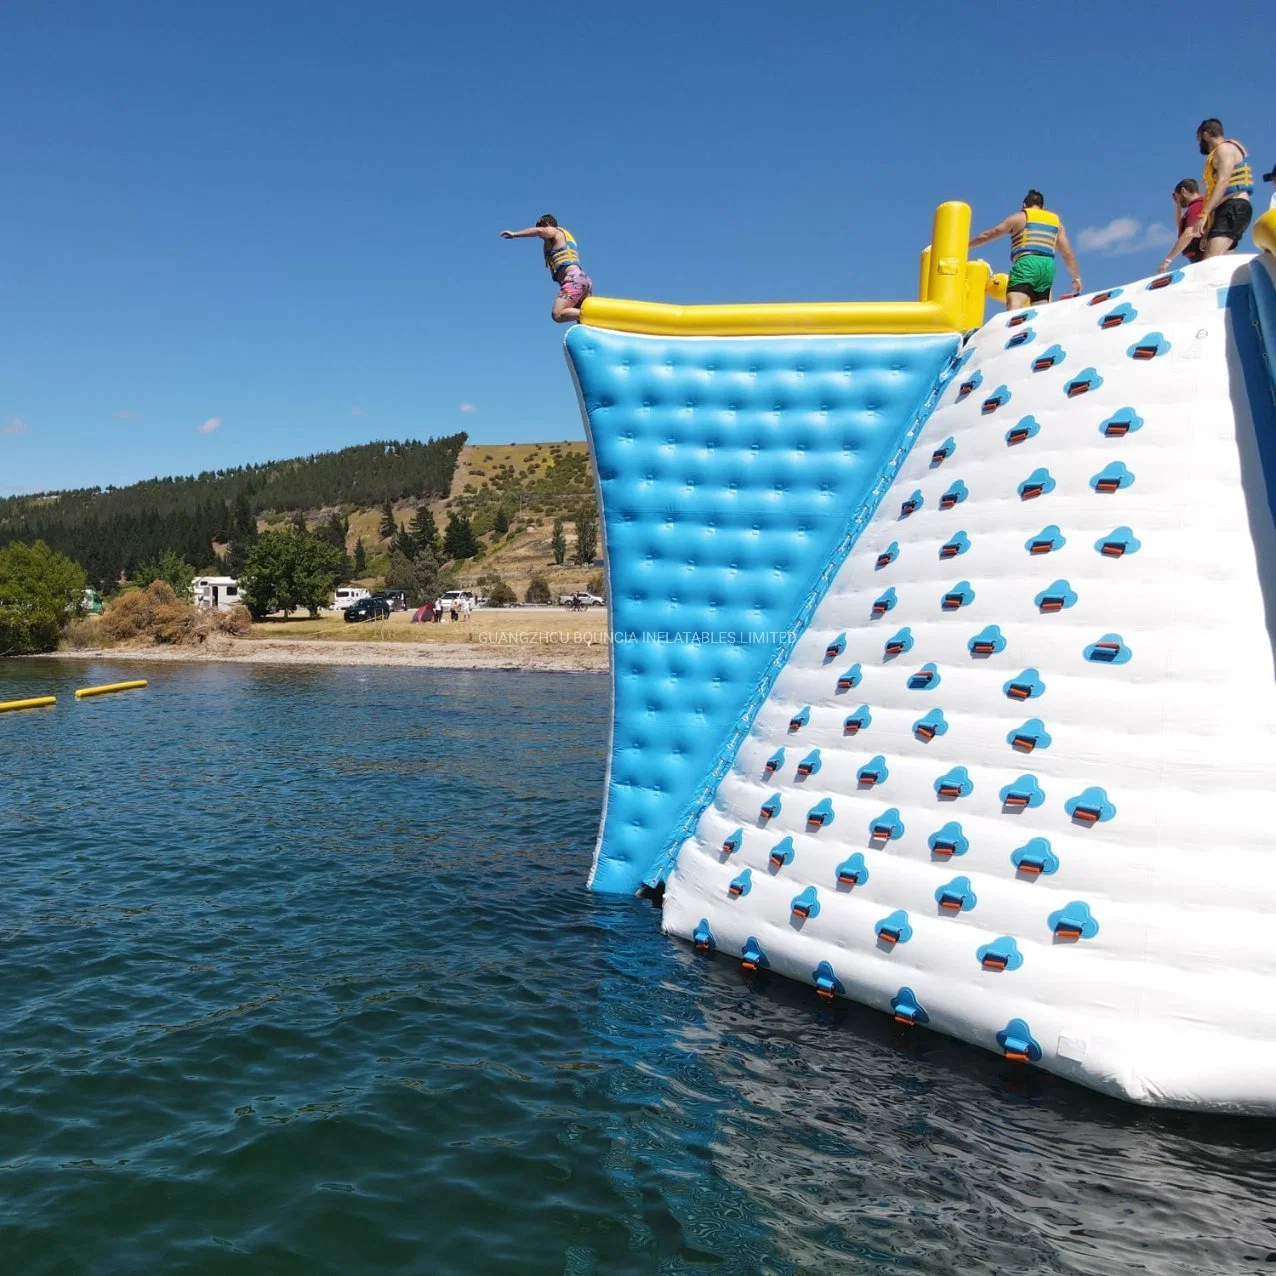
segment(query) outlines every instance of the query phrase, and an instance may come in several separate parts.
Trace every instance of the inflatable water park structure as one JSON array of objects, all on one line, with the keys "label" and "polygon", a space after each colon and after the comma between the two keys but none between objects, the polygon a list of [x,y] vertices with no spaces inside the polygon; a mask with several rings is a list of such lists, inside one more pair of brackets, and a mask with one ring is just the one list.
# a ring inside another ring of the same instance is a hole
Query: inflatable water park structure
[{"label": "inflatable water park structure", "polygon": [[1276,1112],[1276,787],[1271,770],[1276,728],[1276,487],[1276,212],[1257,223],[1258,257],[1231,255],[1093,294],[983,319],[985,294],[1005,284],[967,256],[970,208],[954,202],[938,208],[917,302],[680,307],[592,297],[565,342],[596,464],[614,630],[611,758],[591,886],[601,892],[663,891],[663,928],[703,950],[806,983],[819,998],[845,997],[1132,1101],[1178,1107]]}]

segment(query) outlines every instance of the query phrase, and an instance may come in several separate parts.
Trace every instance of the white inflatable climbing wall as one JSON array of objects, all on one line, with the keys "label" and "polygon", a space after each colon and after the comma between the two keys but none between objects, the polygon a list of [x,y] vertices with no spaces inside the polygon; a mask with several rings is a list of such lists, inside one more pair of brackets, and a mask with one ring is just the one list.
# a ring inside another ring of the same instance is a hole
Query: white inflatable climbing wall
[{"label": "white inflatable climbing wall", "polygon": [[1087,297],[994,318],[966,342],[961,363],[821,599],[676,858],[664,899],[665,929],[715,952],[875,1006],[905,1025],[939,1030],[1128,1099],[1179,1106],[1276,1111],[1276,694],[1273,677],[1276,547],[1269,486],[1276,474],[1272,386],[1251,314],[1250,271],[1270,296],[1270,266],[1234,256]]}]

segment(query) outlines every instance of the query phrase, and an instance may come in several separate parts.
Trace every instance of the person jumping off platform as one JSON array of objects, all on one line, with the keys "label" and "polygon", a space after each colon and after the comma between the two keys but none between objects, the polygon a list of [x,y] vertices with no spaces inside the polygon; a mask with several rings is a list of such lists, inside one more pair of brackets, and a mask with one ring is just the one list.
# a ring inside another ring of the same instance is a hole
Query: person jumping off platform
[{"label": "person jumping off platform", "polygon": [[561,324],[580,320],[582,302],[592,294],[592,282],[582,269],[576,240],[570,232],[560,226],[553,215],[545,214],[531,227],[518,230],[505,230],[500,233],[502,239],[538,238],[543,241],[545,263],[559,289],[552,308],[552,318]]},{"label": "person jumping off platform", "polygon": [[1216,118],[1205,119],[1198,127],[1197,138],[1200,152],[1207,157],[1204,170],[1205,202],[1194,226],[1202,241],[1203,255],[1208,258],[1234,250],[1248,228],[1253,212],[1251,198],[1254,186],[1252,170],[1245,147],[1238,141],[1226,138],[1222,123]]},{"label": "person jumping off platform", "polygon": [[1070,270],[1073,293],[1083,290],[1078,266],[1064,227],[1058,215],[1045,209],[1043,196],[1036,190],[1029,190],[1023,201],[1022,210],[1009,216],[996,226],[975,236],[968,246],[972,250],[1005,235],[1011,236],[1011,270],[1008,283],[1006,303],[1010,311],[1049,301],[1056,271],[1056,251]]}]

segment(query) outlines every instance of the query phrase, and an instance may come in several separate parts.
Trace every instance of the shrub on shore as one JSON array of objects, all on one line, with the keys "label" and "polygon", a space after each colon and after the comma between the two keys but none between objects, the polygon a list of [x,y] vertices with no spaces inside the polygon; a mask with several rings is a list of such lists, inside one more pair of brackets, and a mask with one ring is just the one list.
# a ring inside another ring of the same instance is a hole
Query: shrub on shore
[{"label": "shrub on shore", "polygon": [[200,609],[181,599],[166,581],[156,580],[145,589],[121,594],[110,601],[95,628],[109,642],[149,641],[162,645],[199,645],[211,634],[220,632],[242,637],[251,630],[251,617],[246,607],[238,606],[228,612]]}]

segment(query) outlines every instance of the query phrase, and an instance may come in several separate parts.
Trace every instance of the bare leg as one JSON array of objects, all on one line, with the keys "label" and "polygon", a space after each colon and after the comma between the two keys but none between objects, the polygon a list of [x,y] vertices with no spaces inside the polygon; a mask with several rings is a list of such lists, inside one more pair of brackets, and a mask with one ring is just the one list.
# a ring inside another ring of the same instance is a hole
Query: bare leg
[{"label": "bare leg", "polygon": [[1235,244],[1225,236],[1218,236],[1205,239],[1203,243],[1203,251],[1204,257],[1209,258],[1233,251]]},{"label": "bare leg", "polygon": [[1009,312],[1026,308],[1030,303],[1027,294],[1018,291],[1007,293],[1006,302],[1006,307]]},{"label": "bare leg", "polygon": [[570,300],[560,295],[555,299],[552,309],[552,319],[558,323],[569,323],[579,321],[581,313],[579,306],[573,306]]}]

